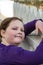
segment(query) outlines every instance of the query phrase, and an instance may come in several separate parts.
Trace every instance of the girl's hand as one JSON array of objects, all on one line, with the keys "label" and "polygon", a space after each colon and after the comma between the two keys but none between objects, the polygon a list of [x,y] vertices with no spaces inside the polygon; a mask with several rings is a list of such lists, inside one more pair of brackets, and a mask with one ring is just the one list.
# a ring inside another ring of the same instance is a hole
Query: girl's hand
[{"label": "girl's hand", "polygon": [[43,37],[43,22],[39,20],[38,20],[35,25],[36,29],[36,35],[38,35],[39,31],[42,33],[42,39]]}]

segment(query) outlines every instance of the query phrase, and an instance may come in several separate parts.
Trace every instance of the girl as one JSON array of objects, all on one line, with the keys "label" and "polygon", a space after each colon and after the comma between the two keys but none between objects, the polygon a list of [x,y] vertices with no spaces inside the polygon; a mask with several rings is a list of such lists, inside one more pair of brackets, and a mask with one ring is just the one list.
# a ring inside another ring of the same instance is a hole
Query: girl
[{"label": "girl", "polygon": [[[42,23],[40,21],[39,22],[36,22],[36,20],[33,21],[33,22],[25,24],[24,26],[22,20],[16,17],[12,17],[12,18],[7,18],[3,20],[0,27],[0,37],[1,37],[1,41],[0,41],[0,65],[20,65],[21,64],[21,65],[38,65],[43,63],[43,39],[41,40],[40,44],[35,51],[28,51],[28,50],[24,50],[24,49],[22,49],[21,47],[18,47],[19,44],[23,41],[26,35],[27,35],[30,33],[35,29],[35,27],[39,28],[41,32],[43,33],[42,27],[41,27]],[[40,27],[37,27],[38,24],[40,25]],[[40,23],[40,24],[39,23]],[[40,24],[41,24],[41,25]]]}]

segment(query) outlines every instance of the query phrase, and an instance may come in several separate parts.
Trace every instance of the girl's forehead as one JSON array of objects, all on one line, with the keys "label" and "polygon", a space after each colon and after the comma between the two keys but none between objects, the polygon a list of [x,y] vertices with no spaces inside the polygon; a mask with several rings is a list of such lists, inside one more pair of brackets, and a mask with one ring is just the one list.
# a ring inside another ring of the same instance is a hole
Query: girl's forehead
[{"label": "girl's forehead", "polygon": [[22,22],[18,20],[12,20],[9,25],[10,26],[19,26],[24,27]]}]

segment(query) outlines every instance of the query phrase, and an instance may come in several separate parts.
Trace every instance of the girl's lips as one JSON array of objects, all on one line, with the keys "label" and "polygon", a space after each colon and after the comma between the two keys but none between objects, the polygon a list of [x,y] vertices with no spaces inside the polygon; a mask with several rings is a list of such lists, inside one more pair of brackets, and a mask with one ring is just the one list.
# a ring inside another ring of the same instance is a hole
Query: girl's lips
[{"label": "girl's lips", "polygon": [[17,37],[22,38],[22,36],[14,36]]}]

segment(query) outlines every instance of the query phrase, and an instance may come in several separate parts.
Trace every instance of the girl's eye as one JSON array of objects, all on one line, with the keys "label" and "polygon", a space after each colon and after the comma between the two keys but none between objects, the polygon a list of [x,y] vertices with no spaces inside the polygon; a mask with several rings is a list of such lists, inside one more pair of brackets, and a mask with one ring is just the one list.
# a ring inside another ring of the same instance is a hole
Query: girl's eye
[{"label": "girl's eye", "polygon": [[17,28],[12,28],[13,30],[17,30]]},{"label": "girl's eye", "polygon": [[[18,28],[12,28],[12,30],[18,30]],[[24,32],[24,29],[21,29],[22,32]]]},{"label": "girl's eye", "polygon": [[25,30],[21,29],[22,32],[25,32],[23,31]]}]

